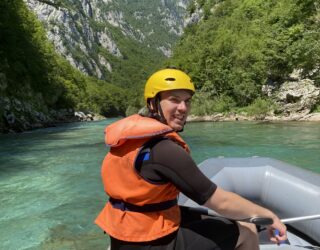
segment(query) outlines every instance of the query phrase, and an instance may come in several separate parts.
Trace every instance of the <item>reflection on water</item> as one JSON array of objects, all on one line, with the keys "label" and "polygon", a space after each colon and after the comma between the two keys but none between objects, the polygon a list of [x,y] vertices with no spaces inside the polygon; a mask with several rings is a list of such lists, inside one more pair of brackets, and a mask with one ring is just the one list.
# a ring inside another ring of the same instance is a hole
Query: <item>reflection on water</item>
[{"label": "reflection on water", "polygon": [[[16,135],[4,135],[0,136],[0,244],[0,249],[105,249],[109,239],[93,222],[106,200],[100,177],[100,166],[107,149],[104,144],[103,131],[105,126],[114,120],[96,122],[71,124],[55,128],[43,129]],[[302,167],[315,171],[320,173],[320,128],[319,123],[296,122],[284,123],[223,122],[218,123],[192,123],[187,125],[182,135],[192,148],[192,155],[198,163],[210,157],[239,157],[262,156],[272,157]]]}]

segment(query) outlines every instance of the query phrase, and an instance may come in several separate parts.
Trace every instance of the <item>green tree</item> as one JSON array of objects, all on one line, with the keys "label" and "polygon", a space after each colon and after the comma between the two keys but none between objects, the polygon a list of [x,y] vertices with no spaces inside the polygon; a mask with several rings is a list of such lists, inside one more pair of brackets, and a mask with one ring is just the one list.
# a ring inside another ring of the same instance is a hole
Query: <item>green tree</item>
[{"label": "green tree", "polygon": [[[205,18],[198,23],[186,28],[185,33],[175,48],[173,56],[166,64],[175,65],[187,71],[192,77],[199,92],[207,95],[207,102],[218,100],[222,96],[229,96],[238,107],[248,106],[261,98],[261,85],[268,83],[279,85],[284,81],[294,69],[300,69],[303,75],[312,78],[319,84],[320,56],[319,31],[319,2],[310,0],[305,1],[299,0],[281,0],[273,1],[253,0],[231,1],[233,0],[217,1],[207,0],[198,2],[204,7],[210,10]],[[207,108],[200,108],[206,112]]]}]

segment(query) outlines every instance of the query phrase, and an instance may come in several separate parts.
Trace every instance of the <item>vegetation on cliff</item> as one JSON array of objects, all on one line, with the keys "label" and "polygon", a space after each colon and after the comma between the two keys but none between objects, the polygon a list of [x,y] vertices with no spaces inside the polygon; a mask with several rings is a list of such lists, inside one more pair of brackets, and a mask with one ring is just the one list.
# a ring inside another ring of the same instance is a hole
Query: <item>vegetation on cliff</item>
[{"label": "vegetation on cliff", "polygon": [[[135,112],[143,105],[142,96],[144,81],[152,71],[163,65],[173,65],[185,70],[193,77],[197,90],[193,104],[193,113],[197,115],[205,115],[217,112],[239,112],[244,111],[251,115],[266,113],[271,109],[277,109],[271,96],[265,94],[260,90],[266,85],[277,89],[286,81],[294,70],[298,70],[302,78],[312,79],[316,86],[320,86],[320,31],[320,4],[318,0],[244,0],[240,1],[228,0],[194,0],[188,8],[190,15],[198,13],[202,16],[199,22],[194,22],[187,27],[184,34],[174,49],[172,57],[164,63],[165,57],[158,51],[154,51],[140,43],[124,38],[120,31],[112,26],[108,27],[122,52],[122,58],[112,57],[97,44],[96,49],[110,59],[114,71],[105,72],[108,82],[89,77],[72,67],[66,59],[58,55],[47,38],[45,29],[32,12],[28,10],[23,0],[2,0],[0,4],[0,9],[4,10],[0,16],[0,127],[8,127],[8,123],[22,122],[36,123],[37,119],[42,123],[45,119],[38,113],[49,114],[52,110],[67,109],[95,112],[107,116],[117,116]],[[314,111],[319,111],[319,101],[309,108]],[[95,23],[97,30],[100,24]],[[80,55],[79,60],[83,59]]]},{"label": "vegetation on cliff", "polygon": [[261,107],[269,106],[270,101],[261,91],[262,85],[269,85],[277,87],[283,83],[295,69],[299,69],[302,78],[309,78],[314,80],[316,85],[320,86],[320,46],[319,42],[320,38],[319,26],[320,20],[319,1],[309,0],[244,0],[240,1],[228,0],[197,0],[192,2],[188,9],[191,15],[198,10],[202,9],[202,20],[187,27],[185,33],[174,51],[174,55],[166,64],[175,65],[189,72],[194,80],[199,93],[195,96],[193,113],[203,115],[218,112],[224,112],[248,106],[250,112]]},{"label": "vegetation on cliff", "polygon": [[[34,122],[32,116],[32,111],[42,112],[47,115],[50,110],[67,109],[84,109],[99,113],[108,116],[124,115],[127,104],[127,99],[124,90],[119,87],[85,76],[79,71],[75,69],[62,57],[57,54],[52,45],[47,39],[45,30],[40,22],[31,11],[29,11],[22,0],[11,1],[5,0],[0,2],[0,9],[4,10],[0,16],[0,95],[1,99],[0,112],[2,114],[0,119],[1,127],[7,126],[5,117],[6,113],[14,113],[10,115],[18,121],[19,113],[24,113],[24,119],[29,122]],[[14,106],[14,102],[23,103],[23,107],[15,110]]]}]

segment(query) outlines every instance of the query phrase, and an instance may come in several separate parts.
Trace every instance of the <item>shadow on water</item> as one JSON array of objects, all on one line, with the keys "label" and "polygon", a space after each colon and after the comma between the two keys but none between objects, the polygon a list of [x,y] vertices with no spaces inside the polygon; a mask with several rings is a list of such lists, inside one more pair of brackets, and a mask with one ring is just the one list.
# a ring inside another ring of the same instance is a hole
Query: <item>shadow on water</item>
[{"label": "shadow on water", "polygon": [[1,181],[1,176],[5,175],[3,174],[7,174],[11,173],[12,174],[23,171],[25,171],[31,166],[26,165],[24,161],[17,159],[13,159],[9,160],[7,159],[3,159],[5,160],[0,160],[0,179]]},{"label": "shadow on water", "polygon": [[[100,230],[93,230],[91,225],[93,223],[96,212],[96,207],[101,206],[101,201],[96,199],[84,199],[76,202],[63,204],[41,215],[42,217],[53,218],[62,223],[57,224],[49,229],[46,239],[41,243],[40,248],[43,249],[93,249],[105,249],[109,243],[109,237]],[[64,223],[66,214],[69,214],[69,224]],[[75,213],[70,213],[72,211]]]},{"label": "shadow on water", "polygon": [[87,232],[82,234],[68,235],[68,229],[66,225],[62,224],[54,227],[50,229],[50,236],[40,245],[38,249],[46,249],[73,250],[96,249],[106,249],[109,244],[109,237],[100,232],[101,233],[95,232]]}]

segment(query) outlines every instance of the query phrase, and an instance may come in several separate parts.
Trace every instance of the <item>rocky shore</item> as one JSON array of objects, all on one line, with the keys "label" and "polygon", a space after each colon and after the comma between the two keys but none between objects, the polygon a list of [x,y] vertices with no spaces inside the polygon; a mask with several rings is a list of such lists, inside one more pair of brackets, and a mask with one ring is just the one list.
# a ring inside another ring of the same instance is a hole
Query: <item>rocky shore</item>
[{"label": "rocky shore", "polygon": [[[312,80],[308,79],[301,79],[299,74],[292,74],[289,80],[277,87],[276,85],[266,85],[262,86],[262,93],[270,98],[275,105],[275,108],[271,108],[266,112],[258,109],[258,114],[249,116],[246,112],[233,113],[235,112],[223,113],[216,113],[211,115],[199,116],[190,115],[187,120],[192,122],[209,121],[268,121],[272,122],[279,121],[311,121],[320,122],[320,114],[319,110],[320,104],[320,88],[316,86]],[[19,100],[15,98],[10,99],[5,97],[0,100],[0,110],[1,116],[0,133],[22,132],[28,130],[39,128],[56,126],[58,124],[69,122],[94,121],[105,119],[103,116],[90,112],[80,111],[76,111],[72,109],[48,110],[44,109],[42,105]]]},{"label": "rocky shore", "polygon": [[4,110],[2,117],[2,123],[0,127],[0,133],[13,133],[22,132],[39,128],[54,127],[64,123],[76,122],[95,121],[106,119],[106,117],[91,112],[75,111],[71,109],[61,109],[59,110],[51,110],[48,112],[44,112],[33,110],[25,111],[27,110],[20,110],[20,112],[9,110]]},{"label": "rocky shore", "polygon": [[312,112],[320,102],[320,88],[315,85],[313,80],[307,79],[301,79],[299,72],[295,71],[290,76],[289,80],[285,82],[279,87],[275,84],[263,85],[261,90],[264,95],[273,100],[276,108],[271,109],[267,112],[262,112],[254,116],[250,116],[245,113],[217,113],[212,115],[200,116],[190,116],[187,121],[253,121],[257,120],[264,121],[320,121],[320,112]]},{"label": "rocky shore", "polygon": [[[47,115],[41,112],[34,111],[31,124],[29,120],[25,120],[23,116],[17,117],[11,112],[4,112],[4,118],[7,125],[0,127],[0,133],[13,133],[26,131],[40,128],[53,127],[66,123],[74,122],[97,121],[106,119],[106,117],[89,112],[77,111],[63,109],[57,111],[53,110]],[[293,113],[287,116],[283,115],[267,115],[263,117],[259,116],[250,116],[243,113],[239,114],[231,113],[218,113],[211,115],[200,116],[190,115],[187,120],[189,122],[212,122],[235,121],[264,121],[268,122],[285,121],[307,121],[320,122],[320,111],[315,113]]]},{"label": "rocky shore", "polygon": [[312,113],[304,115],[299,113],[288,115],[290,116],[282,116],[268,115],[264,117],[249,116],[244,114],[236,114],[232,113],[226,114],[219,113],[212,115],[200,116],[190,115],[187,120],[189,122],[206,122],[210,121],[214,122],[227,121],[268,121],[272,122],[277,121],[311,121],[320,122],[320,112],[316,112],[318,113]]}]

